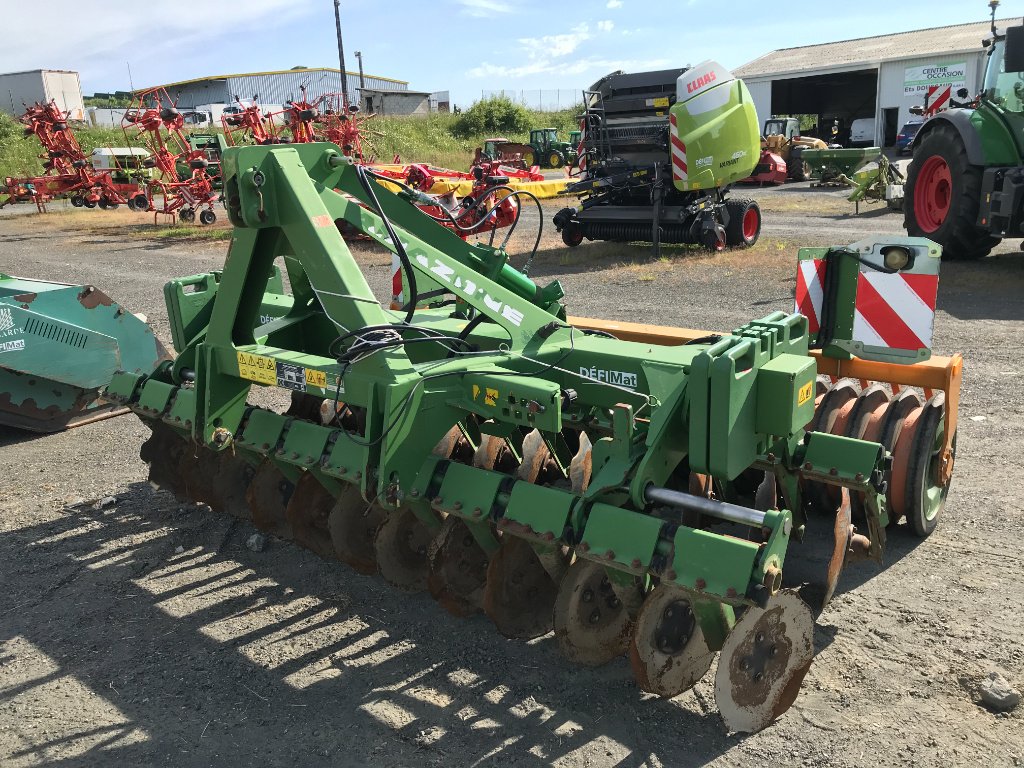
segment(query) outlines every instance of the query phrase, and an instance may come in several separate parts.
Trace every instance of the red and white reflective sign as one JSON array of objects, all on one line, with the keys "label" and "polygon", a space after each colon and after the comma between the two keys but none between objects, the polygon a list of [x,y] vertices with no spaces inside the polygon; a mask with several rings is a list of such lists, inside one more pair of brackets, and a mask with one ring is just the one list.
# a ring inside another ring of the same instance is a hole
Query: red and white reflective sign
[{"label": "red and white reflective sign", "polygon": [[926,107],[924,112],[924,116],[928,117],[932,116],[949,107],[949,103],[952,93],[952,85],[938,85],[929,87],[926,97]]},{"label": "red and white reflective sign", "polygon": [[688,177],[688,171],[686,159],[686,149],[685,145],[679,137],[678,128],[675,114],[670,114],[670,134],[672,169],[673,180],[687,181]]},{"label": "red and white reflective sign", "polygon": [[931,347],[938,282],[938,275],[900,273],[860,272],[855,309],[853,339],[868,345],[913,350]]},{"label": "red and white reflective sign", "polygon": [[[907,350],[931,348],[938,286],[938,274],[888,273],[868,270],[860,272],[855,303],[852,340],[868,346]],[[822,259],[805,259],[798,263],[796,290],[796,311],[807,317],[811,334],[820,331],[826,262]]]}]

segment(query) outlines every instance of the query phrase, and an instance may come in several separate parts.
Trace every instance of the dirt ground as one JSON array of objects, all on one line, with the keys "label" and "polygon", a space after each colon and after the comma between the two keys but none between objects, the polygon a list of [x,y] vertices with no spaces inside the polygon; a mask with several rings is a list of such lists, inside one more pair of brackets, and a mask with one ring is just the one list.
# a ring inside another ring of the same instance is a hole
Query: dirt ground
[{"label": "dirt ground", "polygon": [[[794,707],[768,730],[749,736],[727,735],[715,710],[712,675],[674,701],[661,700],[638,692],[624,658],[597,670],[572,667],[561,658],[551,636],[526,644],[503,640],[485,618],[455,620],[424,595],[407,595],[280,540],[258,553],[245,548],[252,527],[151,490],[137,451],[149,430],[129,415],[43,438],[0,429],[0,766],[365,766],[725,766],[798,765],[879,766],[1021,765],[1024,759],[1024,707],[1000,716],[978,705],[977,683],[993,669],[1024,689],[1024,648],[1017,610],[1024,601],[1020,562],[1024,526],[1022,340],[1024,332],[1024,257],[1014,240],[980,263],[944,263],[935,335],[937,352],[962,352],[966,360],[956,474],[943,521],[922,543],[900,527],[891,537],[884,567],[860,564],[844,573],[840,594],[821,617],[815,634],[816,658]],[[549,228],[530,272],[539,281],[562,280],[572,314],[721,330],[792,304],[796,247],[851,242],[873,233],[902,234],[902,217],[875,207],[857,217],[840,194],[794,187],[752,192],[766,208],[763,238],[754,249],[712,256],[677,247],[652,260],[646,247],[588,243],[568,252]],[[128,212],[56,211],[46,215],[0,215],[0,272],[100,286],[134,312],[144,312],[164,342],[170,341],[161,290],[165,279],[221,267],[227,244],[152,237],[152,225]],[[372,285],[384,296],[388,283],[388,257],[361,247],[356,251]],[[526,225],[511,245],[520,254],[532,236]]]}]

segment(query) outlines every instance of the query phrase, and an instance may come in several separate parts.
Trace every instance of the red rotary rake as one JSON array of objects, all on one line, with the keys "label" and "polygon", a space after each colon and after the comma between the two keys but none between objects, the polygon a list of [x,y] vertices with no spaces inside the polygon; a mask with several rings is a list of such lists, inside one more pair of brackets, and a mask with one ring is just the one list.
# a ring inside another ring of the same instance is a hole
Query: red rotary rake
[{"label": "red rotary rake", "polygon": [[46,104],[36,103],[26,109],[20,120],[25,126],[24,133],[26,138],[36,136],[45,151],[39,156],[44,159],[44,175],[31,177],[6,177],[4,186],[8,197],[0,203],[0,208],[11,203],[33,201],[40,212],[45,212],[45,203],[56,198],[69,196],[74,207],[111,208],[128,202],[140,188],[138,184],[119,184],[112,181],[110,172],[96,172],[69,127],[66,114],[52,101]]},{"label": "red rotary rake", "polygon": [[258,96],[254,96],[249,105],[245,107],[236,95],[236,101],[241,109],[240,112],[222,114],[221,121],[224,131],[225,139],[228,145],[233,146],[239,144],[239,138],[243,139],[243,143],[250,143],[261,145],[287,143],[278,138],[276,125],[273,114],[264,115],[258,103]]},{"label": "red rotary rake", "polygon": [[[132,107],[126,111],[122,125],[125,135],[130,138],[128,129],[134,129],[136,136],[144,136],[151,153],[145,164],[158,172],[159,176],[150,182],[148,192],[137,195],[132,201],[137,210],[154,211],[154,223],[160,214],[186,221],[194,221],[197,216],[202,224],[212,224],[217,218],[212,206],[218,196],[213,187],[213,180],[207,172],[208,162],[203,149],[191,149],[183,129],[184,119],[163,87],[138,93]],[[178,165],[186,165],[189,175],[179,178]],[[158,194],[162,199],[162,207],[157,208],[155,201]]]}]

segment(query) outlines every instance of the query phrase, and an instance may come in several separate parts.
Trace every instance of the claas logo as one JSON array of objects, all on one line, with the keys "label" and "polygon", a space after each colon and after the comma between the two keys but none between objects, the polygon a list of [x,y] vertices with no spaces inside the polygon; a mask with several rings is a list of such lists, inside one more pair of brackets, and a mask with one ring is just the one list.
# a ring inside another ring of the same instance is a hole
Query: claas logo
[{"label": "claas logo", "polygon": [[698,90],[708,84],[715,81],[716,77],[715,73],[712,71],[687,83],[687,92],[692,93]]}]

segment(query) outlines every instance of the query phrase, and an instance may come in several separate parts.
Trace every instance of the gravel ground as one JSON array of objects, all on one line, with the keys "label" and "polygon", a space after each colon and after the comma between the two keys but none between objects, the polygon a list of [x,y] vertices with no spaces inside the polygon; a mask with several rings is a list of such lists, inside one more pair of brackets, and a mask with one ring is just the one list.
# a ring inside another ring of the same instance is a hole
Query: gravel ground
[{"label": "gravel ground", "polygon": [[[935,336],[938,352],[963,352],[966,362],[956,478],[941,526],[925,543],[898,529],[891,537],[885,567],[860,564],[845,573],[840,594],[821,617],[815,635],[817,657],[793,710],[756,736],[727,736],[715,710],[712,676],[673,701],[640,694],[623,659],[595,671],[568,666],[549,637],[525,644],[502,640],[484,618],[453,619],[425,596],[403,594],[280,540],[258,553],[245,548],[253,528],[151,490],[137,451],[149,430],[128,416],[41,438],[0,429],[0,765],[262,766],[333,765],[687,766],[692,765],[1020,765],[1024,760],[1024,708],[998,715],[978,704],[979,682],[992,670],[1024,689],[1024,652],[1016,609],[1024,600],[1019,571],[1024,489],[1019,466],[1024,404],[1019,344],[1024,328],[1024,258],[1013,241],[979,264],[944,263]],[[857,240],[873,232],[901,234],[901,217],[875,208],[856,218],[841,194],[794,187],[751,191],[767,209],[762,241],[753,249],[713,257],[675,247],[654,260],[645,248],[588,243],[568,252],[550,231],[531,269],[537,280],[561,279],[573,314],[722,330],[791,304],[796,247]],[[220,268],[227,244],[150,239],[147,226],[127,212],[0,216],[0,272],[100,286],[133,311],[146,313],[161,339],[170,342],[161,289],[166,278]],[[385,293],[388,257],[359,247],[356,253],[374,287]],[[525,227],[512,248],[531,238]]]}]

